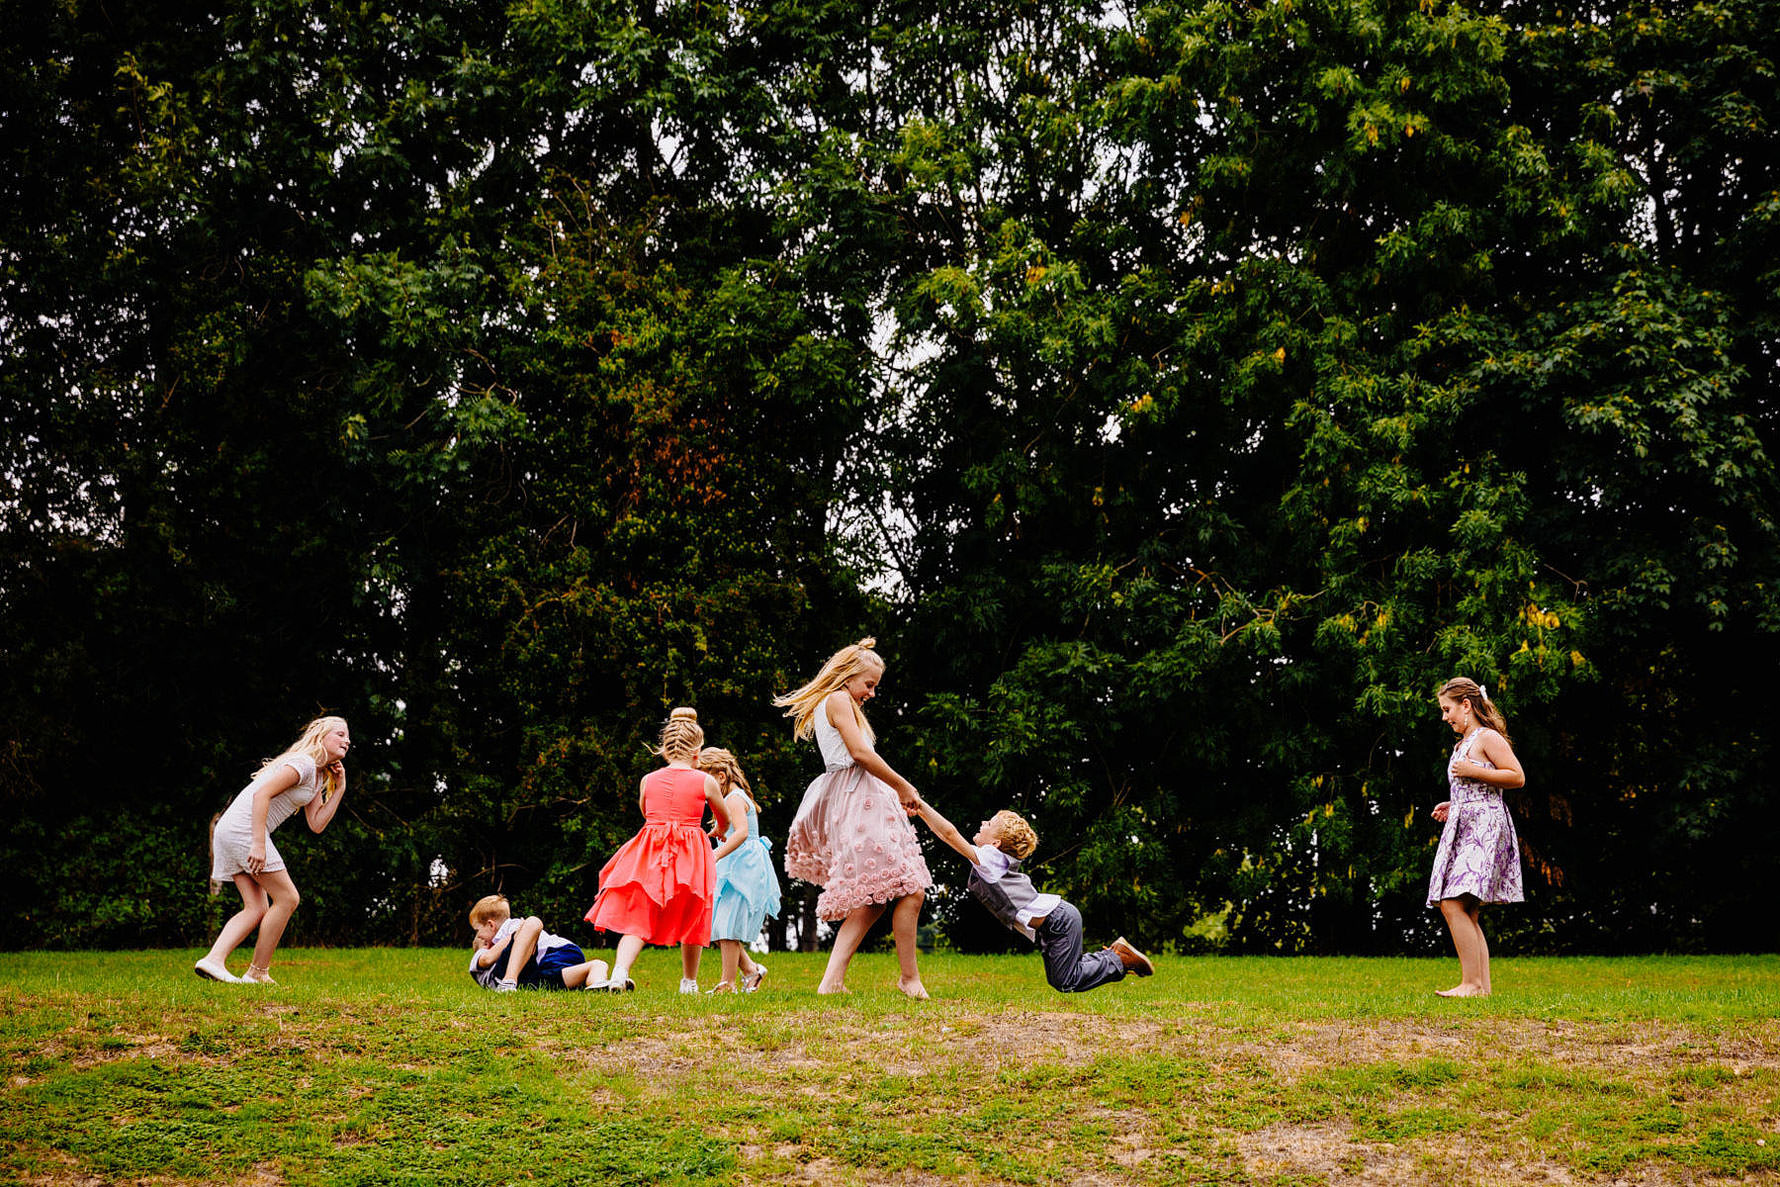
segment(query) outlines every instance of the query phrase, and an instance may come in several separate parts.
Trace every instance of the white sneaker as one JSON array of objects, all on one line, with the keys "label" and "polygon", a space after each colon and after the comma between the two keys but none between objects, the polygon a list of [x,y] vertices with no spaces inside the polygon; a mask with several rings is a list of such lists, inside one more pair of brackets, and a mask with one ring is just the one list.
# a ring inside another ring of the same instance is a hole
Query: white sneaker
[{"label": "white sneaker", "polygon": [[694,979],[682,978],[679,985],[679,993],[697,995],[699,992],[698,982]]},{"label": "white sneaker", "polygon": [[241,979],[230,973],[220,962],[216,962],[207,957],[195,963],[193,972],[200,977],[224,983],[235,984],[241,983]]},{"label": "white sneaker", "polygon": [[510,993],[517,992],[518,986],[516,982],[503,980],[498,982],[493,990],[498,993]]}]

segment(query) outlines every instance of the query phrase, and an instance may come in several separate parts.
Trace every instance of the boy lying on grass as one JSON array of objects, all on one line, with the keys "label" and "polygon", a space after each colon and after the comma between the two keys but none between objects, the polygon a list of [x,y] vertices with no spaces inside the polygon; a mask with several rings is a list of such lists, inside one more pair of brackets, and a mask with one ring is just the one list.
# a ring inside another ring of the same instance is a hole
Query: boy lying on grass
[{"label": "boy lying on grass", "polygon": [[509,902],[501,895],[489,895],[477,901],[468,915],[476,936],[468,973],[482,986],[500,992],[513,992],[522,986],[555,989],[600,988],[606,983],[608,968],[606,961],[586,961],[582,950],[573,942],[544,930],[541,919],[533,915],[522,920],[511,918]]},{"label": "boy lying on grass", "polygon": [[1121,937],[1107,947],[1088,955],[1083,952],[1083,921],[1079,910],[1056,895],[1037,892],[1020,865],[1036,848],[1038,838],[1026,819],[1006,809],[983,822],[973,842],[967,842],[958,829],[923,800],[912,805],[936,836],[972,863],[968,889],[989,912],[1013,931],[1036,943],[1044,958],[1047,982],[1060,992],[1083,992],[1131,973],[1148,977],[1155,970],[1147,957]]}]

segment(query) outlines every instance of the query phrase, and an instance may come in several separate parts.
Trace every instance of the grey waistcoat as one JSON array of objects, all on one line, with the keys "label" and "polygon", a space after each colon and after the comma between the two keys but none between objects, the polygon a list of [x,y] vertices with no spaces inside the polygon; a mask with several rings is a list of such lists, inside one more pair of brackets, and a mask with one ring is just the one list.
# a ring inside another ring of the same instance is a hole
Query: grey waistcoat
[{"label": "grey waistcoat", "polygon": [[1022,872],[1020,860],[1009,857],[1009,868],[998,882],[990,883],[981,878],[974,866],[968,884],[968,889],[984,907],[1007,927],[1024,937],[1027,933],[1018,921],[1018,911],[1030,907],[1039,895],[1029,877]]}]

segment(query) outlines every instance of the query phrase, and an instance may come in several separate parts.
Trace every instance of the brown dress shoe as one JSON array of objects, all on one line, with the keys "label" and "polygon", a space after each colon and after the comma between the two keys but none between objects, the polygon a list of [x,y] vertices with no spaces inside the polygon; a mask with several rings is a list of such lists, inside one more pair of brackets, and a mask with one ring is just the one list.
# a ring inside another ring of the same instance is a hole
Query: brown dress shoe
[{"label": "brown dress shoe", "polygon": [[1126,971],[1144,977],[1153,975],[1154,967],[1150,959],[1121,936],[1108,947],[1118,955]]}]

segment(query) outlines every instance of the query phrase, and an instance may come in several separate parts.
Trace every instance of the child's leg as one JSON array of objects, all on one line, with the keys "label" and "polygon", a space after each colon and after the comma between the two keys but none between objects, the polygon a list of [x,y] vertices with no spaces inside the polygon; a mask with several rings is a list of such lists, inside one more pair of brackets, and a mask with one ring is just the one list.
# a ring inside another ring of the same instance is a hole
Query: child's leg
[{"label": "child's leg", "polygon": [[884,911],[885,903],[873,903],[857,908],[847,915],[837,931],[831,953],[817,992],[823,994],[846,992],[844,978],[851,959],[867,933]]},{"label": "child's leg", "polygon": [[645,944],[643,937],[627,934],[620,937],[611,971],[611,979],[616,982],[623,982],[629,978],[630,970]]},{"label": "child's leg", "polygon": [[1485,995],[1491,993],[1491,985],[1489,965],[1489,953],[1487,939],[1481,927],[1480,915],[1481,901],[1473,899],[1468,901],[1466,912],[1475,931],[1479,957],[1482,986]]},{"label": "child's leg", "polygon": [[1443,996],[1480,996],[1488,993],[1487,948],[1478,919],[1476,907],[1470,906],[1471,896],[1439,900],[1442,914],[1449,927],[1461,967],[1460,983],[1449,990],[1435,991]]},{"label": "child's leg", "polygon": [[564,986],[569,989],[579,989],[590,983],[598,984],[607,980],[608,968],[607,962],[598,959],[571,966],[562,970],[562,978]]},{"label": "child's leg", "polygon": [[1123,959],[1110,948],[1087,954],[1083,953],[1083,922],[1078,909],[1066,901],[1060,903],[1036,930],[1037,942],[1044,959],[1047,980],[1052,987],[1062,992],[1082,992],[1125,977],[1126,969]]},{"label": "child's leg", "polygon": [[285,870],[262,873],[255,878],[261,887],[271,898],[271,903],[260,923],[252,967],[263,973],[269,970],[271,958],[286,926],[300,901],[300,894]]},{"label": "child's leg", "polygon": [[228,956],[259,926],[268,909],[267,894],[252,877],[244,872],[234,874],[234,882],[243,902],[242,908],[225,923],[205,961],[217,965],[223,964]]},{"label": "child's leg", "polygon": [[516,931],[508,949],[508,957],[502,977],[504,981],[516,983],[523,971],[535,956],[537,942],[543,931],[542,920],[536,916],[525,919]]},{"label": "child's leg", "polygon": [[688,943],[682,943],[681,947],[683,971],[683,980],[696,981],[704,945]]},{"label": "child's leg", "polygon": [[918,891],[897,900],[892,917],[892,926],[899,965],[898,987],[906,996],[925,1001],[929,996],[921,982],[918,966],[917,933],[920,913],[924,900],[924,892]]},{"label": "child's leg", "polygon": [[718,940],[722,959],[721,985],[735,986],[738,969],[744,954],[741,941],[730,939]]},{"label": "child's leg", "polygon": [[748,950],[748,944],[737,941],[737,960],[741,975],[735,984],[738,989],[747,992],[753,992],[759,988],[767,972],[766,967],[753,959]]}]

